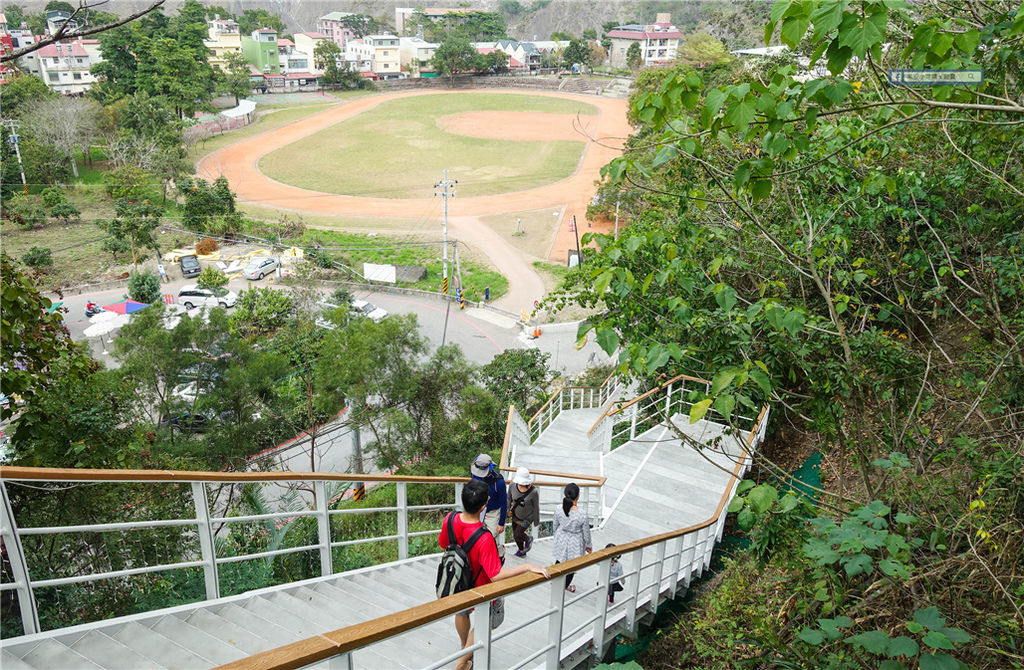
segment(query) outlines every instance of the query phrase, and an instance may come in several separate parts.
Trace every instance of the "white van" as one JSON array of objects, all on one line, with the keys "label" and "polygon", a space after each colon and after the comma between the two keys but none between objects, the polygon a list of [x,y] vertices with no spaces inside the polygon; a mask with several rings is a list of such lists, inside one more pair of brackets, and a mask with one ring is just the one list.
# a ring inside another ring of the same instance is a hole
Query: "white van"
[{"label": "white van", "polygon": [[199,288],[196,284],[190,284],[182,287],[179,292],[178,297],[178,303],[190,310],[198,306],[219,306],[227,308],[234,307],[237,301],[238,296],[232,291],[223,290],[223,292],[215,293],[208,289]]}]

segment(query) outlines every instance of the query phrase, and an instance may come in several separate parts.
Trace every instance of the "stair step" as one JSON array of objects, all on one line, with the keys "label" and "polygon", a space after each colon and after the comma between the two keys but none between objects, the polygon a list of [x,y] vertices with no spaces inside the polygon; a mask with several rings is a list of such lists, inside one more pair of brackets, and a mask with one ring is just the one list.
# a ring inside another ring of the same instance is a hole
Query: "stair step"
[{"label": "stair step", "polygon": [[152,630],[180,643],[187,642],[188,648],[197,654],[219,665],[243,658],[247,655],[236,647],[225,642],[205,630],[195,626],[176,616],[170,615],[161,618],[152,626]]},{"label": "stair step", "polygon": [[129,621],[117,629],[111,637],[140,654],[153,659],[159,659],[159,663],[172,670],[179,668],[185,668],[208,667],[213,665],[211,660],[194,653],[187,648],[189,641],[182,641],[180,646],[174,641],[134,621]]},{"label": "stair step", "polygon": [[4,649],[5,650],[0,650],[0,667],[4,670],[33,670],[32,667],[15,654]]},{"label": "stair step", "polygon": [[293,631],[280,624],[280,617],[274,617],[274,622],[247,609],[232,603],[219,608],[213,612],[217,616],[225,619],[243,629],[268,641],[273,648],[292,642],[297,639]]},{"label": "stair step", "polygon": [[109,670],[138,670],[151,669],[155,670],[165,668],[157,660],[145,655],[140,654],[101,631],[93,630],[82,635],[69,647],[75,651],[100,666]]},{"label": "stair step", "polygon": [[[22,662],[37,670],[65,670],[69,669],[82,670],[97,670],[101,667],[67,646],[52,639],[45,639],[36,644],[30,651],[21,658]],[[4,669],[8,668],[4,663]]]},{"label": "stair step", "polygon": [[272,617],[283,626],[305,637],[316,635],[331,629],[323,620],[322,615],[313,608],[305,606],[303,602],[291,596],[276,591],[252,598],[246,603],[245,608],[265,618]]},{"label": "stair step", "polygon": [[193,610],[184,621],[203,630],[230,645],[237,647],[240,652],[246,655],[250,655],[273,648],[280,645],[260,636],[256,631],[250,631],[225,618],[216,615],[206,608]]}]

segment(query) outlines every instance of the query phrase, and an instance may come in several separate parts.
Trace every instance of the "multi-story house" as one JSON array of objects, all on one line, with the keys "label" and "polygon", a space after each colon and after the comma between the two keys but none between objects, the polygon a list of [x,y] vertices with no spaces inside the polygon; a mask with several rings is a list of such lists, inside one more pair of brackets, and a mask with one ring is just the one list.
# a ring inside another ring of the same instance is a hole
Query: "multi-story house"
[{"label": "multi-story house", "polygon": [[294,46],[295,50],[303,53],[308,56],[308,72],[315,74],[322,74],[323,69],[316,66],[315,55],[316,48],[319,43],[328,39],[325,34],[317,32],[301,32],[293,34]]},{"label": "multi-story house", "polygon": [[91,66],[102,59],[99,54],[98,41],[90,40],[96,44],[84,45],[85,40],[78,40],[71,42],[59,42],[46,45],[36,52],[40,76],[46,85],[56,92],[67,94],[81,94],[88,90],[97,79],[90,72]]},{"label": "multi-story house", "polygon": [[317,31],[325,36],[344,50],[349,40],[356,39],[357,35],[348,27],[342,23],[342,18],[353,15],[353,13],[336,11],[328,13],[317,20]]},{"label": "multi-story house", "polygon": [[418,37],[400,37],[399,41],[400,47],[400,69],[411,77],[420,77],[426,74],[434,74],[434,69],[431,60],[439,44],[425,41]]},{"label": "multi-story house", "polygon": [[230,53],[242,53],[242,47],[239,23],[229,19],[222,19],[217,14],[214,19],[208,21],[208,39],[204,40],[204,44],[210,51],[207,60],[211,65],[225,69],[227,64],[226,55]]},{"label": "multi-story house", "polygon": [[399,37],[392,35],[370,35],[358,40],[349,40],[346,50],[346,59],[354,69],[360,72],[367,72],[380,79],[402,78]]},{"label": "multi-story house", "polygon": [[631,45],[635,43],[639,44],[641,59],[644,66],[656,65],[669,63],[675,59],[683,36],[675,26],[671,24],[671,15],[667,13],[658,13],[655,23],[646,25],[632,24],[619,26],[606,33],[605,37],[611,41],[611,47],[609,51],[609,63],[614,68],[628,68],[628,58],[627,53]]},{"label": "multi-story house", "polygon": [[280,62],[278,48],[277,31],[267,28],[262,28],[253,31],[249,36],[243,36],[241,40],[242,52],[248,62],[255,66],[257,70],[265,75],[272,74],[280,74]]}]

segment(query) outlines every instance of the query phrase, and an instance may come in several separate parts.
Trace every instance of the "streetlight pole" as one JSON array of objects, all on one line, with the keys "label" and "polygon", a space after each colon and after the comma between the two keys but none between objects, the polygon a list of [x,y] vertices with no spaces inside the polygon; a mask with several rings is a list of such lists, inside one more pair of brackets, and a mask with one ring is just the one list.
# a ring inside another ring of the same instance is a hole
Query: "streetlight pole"
[{"label": "streetlight pole", "polygon": [[443,200],[443,219],[442,223],[443,235],[443,245],[442,249],[443,261],[443,278],[445,291],[445,295],[448,295],[450,287],[448,269],[448,239],[447,235],[448,219],[448,199],[455,196],[454,186],[457,182],[448,179],[448,170],[444,169],[442,180],[435,185],[435,189],[441,189],[440,191],[435,190],[434,195],[440,195]]}]

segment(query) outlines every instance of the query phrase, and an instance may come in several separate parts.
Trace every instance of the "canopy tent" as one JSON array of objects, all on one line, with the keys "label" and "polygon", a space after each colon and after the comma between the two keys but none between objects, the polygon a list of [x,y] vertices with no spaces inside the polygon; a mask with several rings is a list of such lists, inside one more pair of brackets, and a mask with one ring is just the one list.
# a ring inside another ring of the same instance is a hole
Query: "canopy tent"
[{"label": "canopy tent", "polygon": [[137,302],[132,300],[126,300],[122,302],[103,306],[104,310],[121,314],[130,314],[136,312],[149,306],[149,304]]}]

